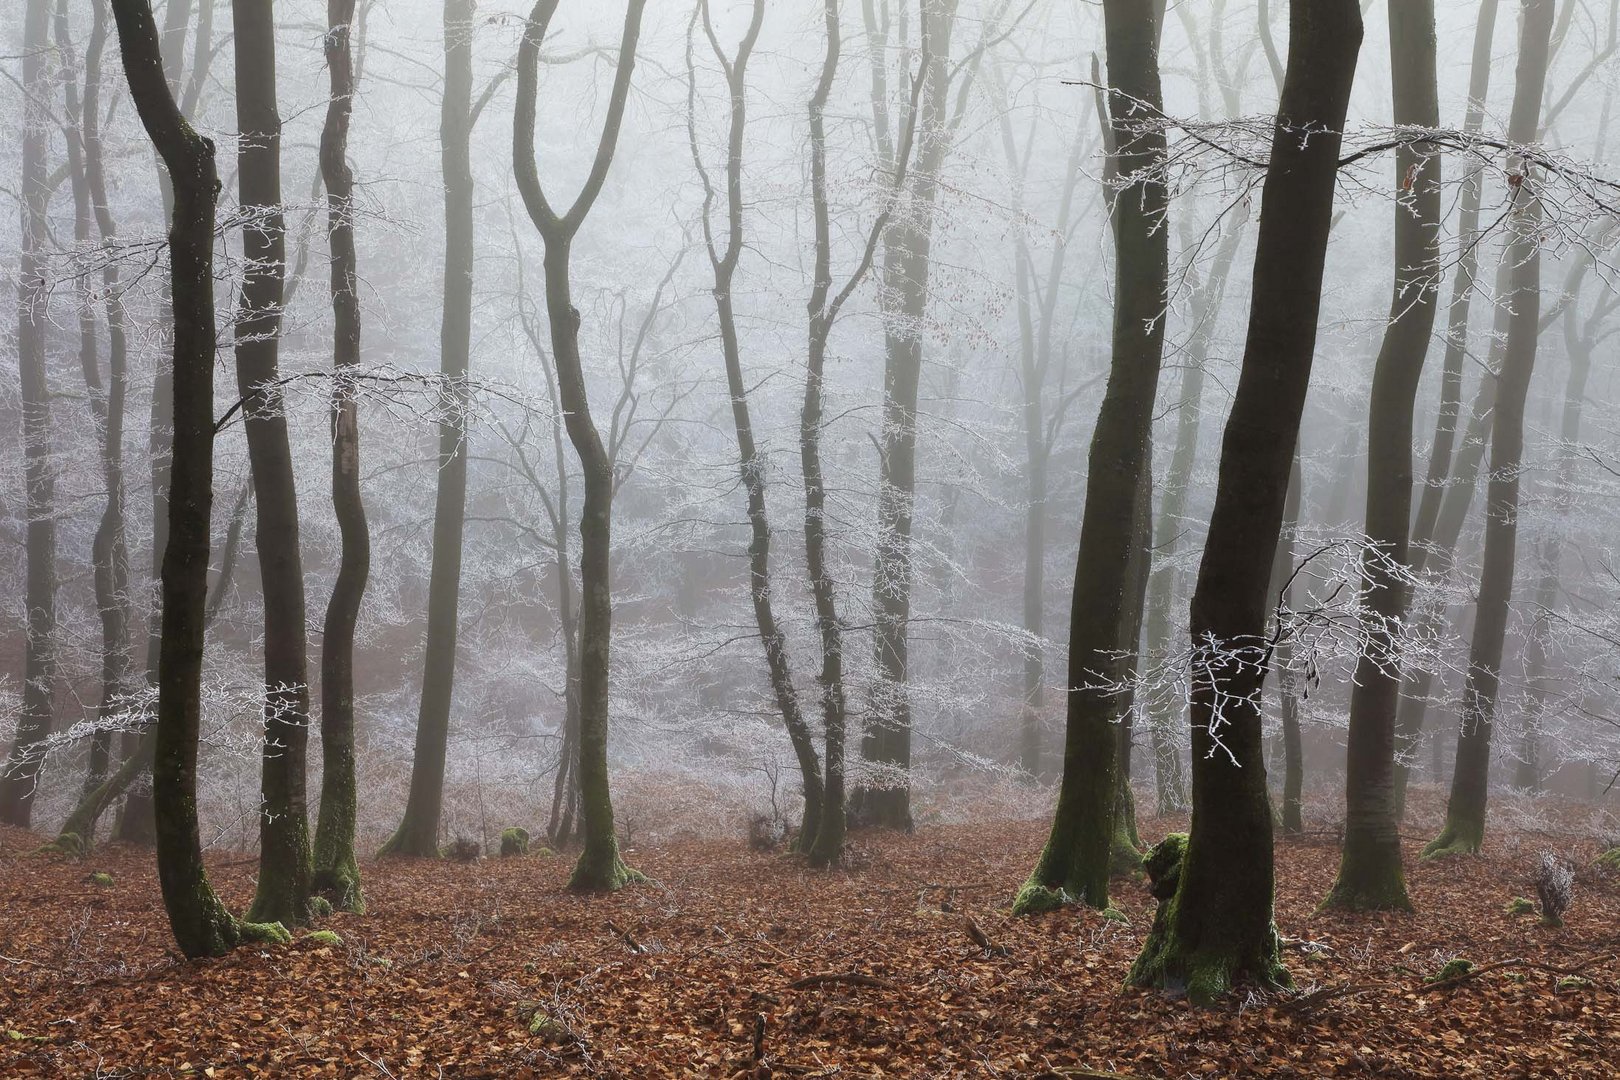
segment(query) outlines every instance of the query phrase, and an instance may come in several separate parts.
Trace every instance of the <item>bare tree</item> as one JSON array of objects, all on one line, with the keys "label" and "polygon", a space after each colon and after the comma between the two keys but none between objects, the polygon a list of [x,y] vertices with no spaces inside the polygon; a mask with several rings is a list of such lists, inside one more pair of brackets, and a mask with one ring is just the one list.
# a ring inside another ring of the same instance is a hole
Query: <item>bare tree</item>
[{"label": "bare tree", "polygon": [[1273,922],[1272,822],[1262,753],[1261,690],[1269,659],[1265,645],[1269,580],[1313,357],[1342,133],[1363,30],[1357,0],[1296,0],[1291,6],[1288,60],[1264,183],[1247,342],[1232,411],[1225,429],[1216,498],[1190,615],[1195,667],[1192,698],[1193,802],[1191,831],[1173,868],[1149,859],[1165,889],[1158,918],[1129,977],[1135,986],[1185,986],[1195,1002],[1211,1002],[1241,978],[1272,986],[1287,983]]},{"label": "bare tree", "polygon": [[570,256],[572,242],[599,195],[612,160],[628,95],[645,0],[630,0],[604,127],[589,174],[578,197],[564,214],[555,213],[539,181],[534,149],[539,51],[559,0],[537,0],[525,25],[517,62],[518,97],[514,120],[513,155],[516,180],[526,208],[545,245],[545,287],[553,357],[569,438],[580,461],[584,491],[580,515],[581,571],[579,775],[586,841],[569,886],[579,891],[612,891],[641,877],[621,861],[614,829],[607,760],[609,647],[611,635],[610,540],[613,469],[602,438],[591,416],[578,344],[579,314],[571,301]]}]

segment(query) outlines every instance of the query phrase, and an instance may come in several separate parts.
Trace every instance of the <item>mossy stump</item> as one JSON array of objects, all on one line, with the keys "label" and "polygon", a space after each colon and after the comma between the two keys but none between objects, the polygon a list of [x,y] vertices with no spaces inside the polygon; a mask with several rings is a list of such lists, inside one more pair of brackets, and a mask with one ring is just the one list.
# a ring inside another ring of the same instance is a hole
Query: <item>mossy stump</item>
[{"label": "mossy stump", "polygon": [[511,827],[501,831],[499,853],[502,858],[508,858],[525,856],[529,853],[530,835],[527,830],[520,827]]}]

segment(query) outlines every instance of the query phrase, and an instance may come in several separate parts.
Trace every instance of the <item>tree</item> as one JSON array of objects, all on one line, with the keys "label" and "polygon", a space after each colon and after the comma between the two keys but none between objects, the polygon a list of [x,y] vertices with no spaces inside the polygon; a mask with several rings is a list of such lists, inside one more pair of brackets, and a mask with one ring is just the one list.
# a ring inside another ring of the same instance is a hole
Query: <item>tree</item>
[{"label": "tree", "polygon": [[24,16],[23,50],[22,215],[18,296],[18,363],[20,376],[26,524],[25,641],[21,712],[9,758],[0,772],[0,823],[29,827],[41,760],[36,747],[50,732],[55,678],[56,582],[55,476],[50,456],[52,421],[46,370],[47,291],[42,252],[47,237],[49,121],[48,63],[50,0],[28,0]]},{"label": "tree", "polygon": [[571,301],[570,246],[599,195],[613,157],[630,85],[645,0],[630,0],[604,127],[587,180],[574,203],[560,216],[552,208],[540,184],[534,146],[539,51],[559,0],[538,0],[526,21],[517,59],[517,102],[514,118],[513,153],[515,178],[527,212],[545,244],[545,290],[553,359],[569,437],[580,462],[584,489],[580,517],[581,566],[579,779],[586,841],[569,886],[577,891],[613,891],[641,877],[620,860],[611,803],[607,757],[609,651],[611,634],[610,543],[613,467],[590,411],[578,344],[579,314]]},{"label": "tree", "polygon": [[[114,719],[125,706],[131,662],[129,631],[133,620],[125,529],[125,489],[122,445],[128,384],[127,341],[120,275],[116,260],[107,259],[100,277],[108,332],[107,378],[102,377],[93,289],[86,282],[80,308],[80,363],[98,440],[107,500],[92,543],[95,595],[101,626],[101,695],[84,784],[84,794],[93,792],[105,781],[110,763]],[[66,1],[59,0],[56,16],[56,44],[64,59],[65,129],[75,210],[74,242],[81,247],[90,244],[92,227],[98,228],[103,244],[115,240],[116,231],[108,204],[100,134],[101,63],[107,37],[106,10],[101,2],[93,4],[93,23],[82,64],[83,94],[74,70]],[[84,848],[92,844],[95,822],[92,818],[82,836],[75,833],[69,843]]]},{"label": "tree", "polygon": [[305,767],[310,709],[306,649],[306,615],[293,466],[277,371],[286,260],[284,213],[281,204],[280,163],[281,125],[276,102],[275,32],[271,0],[233,0],[237,122],[240,132],[238,179],[240,208],[246,219],[243,229],[244,274],[235,329],[237,379],[256,498],[255,544],[260,568],[264,614],[264,736],[260,822],[260,873],[250,917],[255,922],[306,922],[311,872]]},{"label": "tree", "polygon": [[423,677],[408,798],[399,826],[381,853],[436,858],[456,654],[467,483],[467,404],[472,322],[474,241],[474,197],[470,143],[475,114],[473,103],[472,43],[476,0],[444,0],[445,83],[441,99],[440,144],[445,193],[445,257],[439,367],[449,408],[439,422],[439,444]]},{"label": "tree", "polygon": [[[1284,771],[1279,825],[1283,832],[1296,834],[1302,831],[1303,745],[1300,717],[1300,698],[1295,689],[1294,653],[1295,643],[1287,628],[1274,625],[1273,670],[1278,677],[1281,737],[1283,745]],[[1295,602],[1295,548],[1301,511],[1303,479],[1301,455],[1296,446],[1289,475],[1282,525],[1272,566],[1270,596],[1275,597],[1277,621],[1287,617]]]},{"label": "tree", "polygon": [[[1406,142],[1395,154],[1394,282],[1388,324],[1375,368],[1369,409],[1366,514],[1367,551],[1363,558],[1361,595],[1368,614],[1352,689],[1347,753],[1346,828],[1338,877],[1326,901],[1327,906],[1361,910],[1410,909],[1402,865],[1395,780],[1396,718],[1401,682],[1398,641],[1408,608],[1408,548],[1412,501],[1413,411],[1433,327],[1440,266],[1441,158],[1423,142]],[[1391,5],[1389,17],[1395,125],[1437,128],[1439,124],[1433,0]]]},{"label": "tree", "polygon": [[1162,360],[1168,267],[1167,190],[1162,173],[1166,146],[1157,55],[1159,26],[1151,0],[1105,0],[1111,171],[1120,185],[1111,198],[1116,259],[1111,371],[1091,443],[1071,616],[1064,767],[1057,808],[1046,847],[1013,909],[1038,910],[1065,894],[1099,910],[1107,907],[1118,799],[1120,687],[1135,655],[1145,571],[1132,576],[1148,544],[1153,410]]},{"label": "tree", "polygon": [[[1540,302],[1540,224],[1542,213],[1533,167],[1519,155],[1510,158],[1508,175],[1513,209],[1504,259],[1510,269],[1509,318],[1492,427],[1484,551],[1474,629],[1461,706],[1456,759],[1444,828],[1424,850],[1424,858],[1456,853],[1477,853],[1482,845],[1488,789],[1490,745],[1514,575],[1525,403],[1536,358]],[[1553,0],[1522,0],[1522,17],[1514,99],[1509,122],[1508,141],[1522,146],[1535,140],[1539,129],[1553,21]]]},{"label": "tree", "polygon": [[320,147],[321,171],[327,192],[329,241],[331,252],[331,299],[334,316],[334,381],[332,391],[332,498],[342,537],[340,563],[324,620],[321,661],[323,780],[314,851],[313,888],[330,894],[335,906],[355,913],[364,909],[354,845],[357,798],[354,753],[354,655],[356,624],[370,566],[369,535],[360,484],[358,387],[354,378],[359,364],[361,324],[354,229],[353,176],[346,159],[349,128],[356,86],[350,37],[356,0],[328,0],[328,30],[324,40],[331,94]]},{"label": "tree", "polygon": [[713,29],[707,0],[698,0],[692,22],[701,21],[706,37],[724,75],[730,102],[725,174],[725,240],[718,241],[713,211],[717,193],[697,141],[696,71],[692,55],[693,26],[688,26],[688,128],[691,153],[704,190],[703,215],[704,237],[714,279],[714,295],[734,428],[738,447],[740,476],[746,496],[749,522],[749,590],[772,690],[799,767],[804,803],[797,845],[807,851],[819,831],[823,800],[823,783],[819,758],[793,682],[786,639],[775,614],[770,567],[771,534],[766,505],[766,462],[757,449],[744,376],[732,288],[745,241],[742,175],[743,144],[746,127],[746,72],[763,20],[766,0],[754,0],[749,25],[729,61]]},{"label": "tree", "polygon": [[1269,659],[1265,645],[1269,579],[1313,356],[1342,132],[1363,28],[1357,0],[1293,0],[1287,67],[1264,181],[1248,331],[1239,380],[1223,440],[1216,497],[1189,617],[1194,657],[1192,705],[1193,787],[1191,829],[1169,882],[1163,865],[1152,866],[1165,889],[1158,917],[1129,978],[1137,986],[1185,987],[1195,1002],[1210,1003],[1239,979],[1271,986],[1287,984],[1273,921],[1272,825],[1261,742],[1261,688]]},{"label": "tree", "polygon": [[213,373],[216,333],[213,299],[213,245],[215,201],[219,185],[212,142],[196,133],[182,114],[166,81],[156,25],[148,0],[112,0],[125,72],[134,105],[171,178],[174,210],[168,237],[174,336],[172,376],[174,428],[168,540],[164,551],[157,718],[153,763],[158,871],[165,907],[178,945],[187,957],[222,955],[245,937],[286,936],[280,927],[237,922],[210,888],[202,860],[196,805],[196,762],[201,713],[201,679],[210,536],[214,434]]}]

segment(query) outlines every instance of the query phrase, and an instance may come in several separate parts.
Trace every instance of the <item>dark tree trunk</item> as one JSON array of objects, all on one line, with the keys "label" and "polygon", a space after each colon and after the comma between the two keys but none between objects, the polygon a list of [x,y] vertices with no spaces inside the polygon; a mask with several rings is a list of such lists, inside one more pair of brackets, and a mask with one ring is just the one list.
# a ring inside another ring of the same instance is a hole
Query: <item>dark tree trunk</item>
[{"label": "dark tree trunk", "polygon": [[285,265],[285,232],[280,180],[280,121],[277,109],[273,8],[269,0],[233,0],[237,122],[241,133],[238,163],[240,209],[249,217],[242,230],[245,270],[235,329],[237,378],[256,498],[255,546],[259,561],[264,612],[264,747],[261,784],[259,881],[250,914],[252,921],[300,924],[306,920],[311,871],[305,770],[310,710],[306,650],[306,620],[295,485],[278,366]]},{"label": "dark tree trunk", "polygon": [[24,101],[21,140],[22,175],[21,179],[22,227],[18,276],[18,353],[26,526],[25,635],[21,710],[9,758],[0,772],[0,823],[29,828],[42,756],[38,745],[50,732],[55,669],[53,650],[56,627],[54,471],[50,458],[51,416],[45,357],[48,293],[42,253],[47,233],[46,217],[50,193],[47,174],[51,89],[48,76],[50,0],[28,0],[24,15],[22,79]]},{"label": "dark tree trunk", "polygon": [[1168,269],[1167,192],[1161,172],[1165,149],[1157,49],[1158,32],[1152,6],[1139,0],[1105,0],[1112,171],[1125,183],[1111,198],[1116,254],[1112,368],[1091,444],[1071,615],[1064,767],[1057,809],[1047,843],[1014,911],[1048,907],[1054,893],[1069,896],[1097,909],[1107,908],[1118,798],[1118,733],[1122,714],[1119,688],[1133,669],[1141,612],[1131,568],[1140,565],[1151,493],[1151,431],[1162,355]]},{"label": "dark tree trunk", "polygon": [[1343,126],[1361,37],[1361,15],[1357,0],[1293,0],[1287,68],[1264,186],[1247,342],[1232,412],[1225,429],[1216,498],[1191,610],[1193,787],[1191,829],[1177,882],[1129,977],[1136,986],[1185,987],[1195,1002],[1210,1003],[1240,979],[1271,986],[1289,982],[1280,960],[1274,923],[1272,825],[1262,749],[1261,690],[1266,667],[1267,588],[1312,363]]},{"label": "dark tree trunk", "polygon": [[445,83],[441,103],[440,142],[446,217],[443,309],[441,327],[441,392],[449,407],[439,423],[439,448],[423,678],[409,795],[400,826],[382,849],[382,854],[437,858],[458,630],[458,614],[467,482],[467,408],[472,316],[474,191],[469,148],[472,125],[472,45],[476,0],[444,0]]},{"label": "dark tree trunk", "polygon": [[[150,572],[153,598],[148,619],[145,665],[148,684],[157,685],[161,650],[161,572],[168,533],[170,483],[173,425],[173,375],[166,361],[154,364],[148,443],[153,516]],[[212,0],[208,0],[198,26],[195,61],[185,93],[181,88],[187,33],[192,10],[192,0],[171,0],[166,4],[159,45],[162,66],[170,96],[178,101],[182,117],[189,116],[196,102],[211,59],[210,25]],[[152,787],[146,777],[136,775],[116,823],[116,839],[141,846],[156,845],[155,813],[152,801]],[[165,169],[158,170],[158,183],[166,216],[172,217],[174,199],[171,178]],[[132,734],[124,736],[121,752],[127,757],[141,752],[141,737]]]},{"label": "dark tree trunk", "polygon": [[609,655],[611,632],[610,536],[614,476],[611,461],[590,412],[578,341],[580,316],[571,298],[570,261],[571,243],[599,195],[614,154],[635,60],[635,50],[646,0],[630,0],[604,127],[590,172],[578,198],[564,214],[555,213],[542,190],[535,158],[534,135],[540,46],[559,0],[537,0],[525,25],[517,62],[517,102],[514,117],[513,157],[516,180],[526,208],[545,245],[545,294],[558,387],[568,435],[580,462],[584,491],[580,516],[581,604],[579,636],[580,688],[579,776],[585,844],[569,885],[575,891],[612,891],[642,877],[620,860],[613,822],[607,754],[609,719]]},{"label": "dark tree trunk", "polygon": [[173,475],[169,507],[172,525],[164,556],[158,715],[153,766],[159,877],[165,904],[178,945],[187,957],[221,955],[237,944],[239,926],[210,888],[204,871],[196,811],[196,762],[201,710],[200,693],[209,548],[214,426],[213,372],[216,343],[213,298],[213,226],[218,183],[212,142],[197,135],[178,110],[164,75],[158,32],[148,0],[112,0],[125,70],[134,104],[173,181],[174,211],[169,237],[174,336],[173,363]]},{"label": "dark tree trunk", "polygon": [[[1408,610],[1409,529],[1412,513],[1412,450],[1414,405],[1433,327],[1440,266],[1441,159],[1434,147],[1415,142],[1399,148],[1395,157],[1394,281],[1389,320],[1374,373],[1369,414],[1365,535],[1370,548],[1362,561],[1361,601],[1368,612],[1351,697],[1347,752],[1346,829],[1338,877],[1326,905],[1361,910],[1409,910],[1399,838],[1399,809],[1395,785],[1396,716],[1401,683],[1400,634]],[[1439,127],[1433,0],[1413,0],[1389,7],[1395,125]]]},{"label": "dark tree trunk", "polygon": [[704,187],[704,233],[714,279],[714,289],[723,358],[739,454],[739,471],[746,495],[750,531],[749,554],[750,594],[772,689],[799,766],[804,804],[796,845],[807,852],[819,829],[824,797],[820,762],[794,686],[785,635],[776,620],[769,563],[771,540],[766,501],[766,464],[756,447],[742,366],[732,286],[744,242],[743,219],[742,160],[746,118],[746,71],[764,16],[765,0],[754,0],[750,24],[730,61],[726,59],[710,23],[707,0],[699,0],[698,14],[726,78],[730,102],[725,180],[726,232],[723,246],[717,242],[712,211],[716,193],[699,149],[696,134],[696,77],[691,54],[690,27],[688,45],[689,89],[688,118],[692,155]]},{"label": "dark tree trunk", "polygon": [[356,0],[328,0],[328,30],[323,43],[330,75],[331,98],[321,142],[321,170],[327,193],[334,337],[334,379],[332,395],[332,498],[341,536],[341,559],[324,620],[321,661],[323,780],[314,851],[314,888],[328,894],[335,907],[357,913],[364,907],[355,849],[356,815],[354,657],[356,623],[369,572],[370,544],[360,484],[358,387],[355,380],[360,358],[361,325],[353,219],[353,178],[346,156],[355,85],[351,36]]},{"label": "dark tree trunk", "polygon": [[[1439,836],[1424,849],[1424,858],[1453,853],[1477,853],[1483,841],[1488,785],[1490,745],[1514,575],[1525,403],[1536,358],[1540,302],[1540,223],[1543,211],[1535,192],[1537,180],[1524,159],[1510,160],[1513,212],[1504,264],[1510,268],[1509,319],[1492,430],[1484,551],[1473,638],[1464,687],[1455,764],[1445,826]],[[1536,140],[1545,85],[1554,5],[1552,0],[1524,0],[1514,100],[1508,129],[1509,140],[1523,145]]]}]

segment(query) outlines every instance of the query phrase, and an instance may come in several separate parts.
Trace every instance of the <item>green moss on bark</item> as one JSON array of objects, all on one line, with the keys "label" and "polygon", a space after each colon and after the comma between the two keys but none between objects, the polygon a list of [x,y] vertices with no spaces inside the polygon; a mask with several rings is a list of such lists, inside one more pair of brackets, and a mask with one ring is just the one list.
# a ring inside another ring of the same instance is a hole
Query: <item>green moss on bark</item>
[{"label": "green moss on bark", "polygon": [[520,827],[511,827],[506,829],[501,833],[499,851],[502,858],[525,856],[529,853],[530,834],[524,829]]},{"label": "green moss on bark", "polygon": [[239,941],[244,944],[252,943],[265,944],[290,944],[292,940],[291,934],[282,923],[274,921],[265,923],[248,921],[237,923]]},{"label": "green moss on bark", "polygon": [[1596,861],[1596,865],[1613,870],[1620,870],[1620,845],[1604,853]]},{"label": "green moss on bark", "polygon": [[1064,890],[1049,888],[1032,879],[1024,884],[1015,898],[1012,908],[1012,914],[1016,916],[1039,914],[1059,909],[1074,902],[1074,898]]},{"label": "green moss on bark", "polygon": [[630,884],[643,882],[647,879],[642,873],[627,866],[619,856],[616,842],[611,841],[605,845],[586,846],[575,866],[568,886],[571,891],[585,893],[614,892]]},{"label": "green moss on bark", "polygon": [[1457,855],[1478,855],[1483,845],[1483,822],[1464,821],[1448,815],[1448,821],[1441,834],[1424,848],[1421,856],[1424,860]]},{"label": "green moss on bark", "polygon": [[1414,909],[1407,891],[1397,840],[1393,851],[1375,845],[1359,844],[1354,847],[1347,845],[1342,856],[1339,874],[1332,889],[1321,905],[1321,910],[1334,909],[1348,911],[1395,911],[1410,912]]}]

